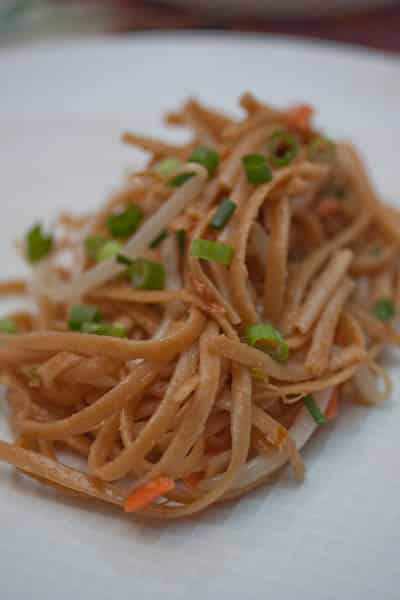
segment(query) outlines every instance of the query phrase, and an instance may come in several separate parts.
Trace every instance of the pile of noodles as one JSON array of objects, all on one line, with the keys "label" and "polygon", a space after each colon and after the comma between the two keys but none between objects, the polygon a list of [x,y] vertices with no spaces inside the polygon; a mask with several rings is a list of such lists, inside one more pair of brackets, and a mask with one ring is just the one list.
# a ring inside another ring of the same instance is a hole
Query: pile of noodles
[{"label": "pile of noodles", "polygon": [[[128,177],[127,184],[96,213],[81,217],[64,212],[54,224],[54,246],[50,255],[34,267],[30,281],[14,280],[0,283],[0,295],[30,297],[36,308],[11,314],[19,329],[15,335],[0,335],[0,367],[16,443],[0,442],[0,459],[45,484],[122,506],[135,491],[162,477],[173,480],[175,486],[142,507],[141,514],[164,519],[191,515],[216,502],[245,494],[289,462],[298,480],[306,473],[300,451],[318,426],[302,399],[311,394],[322,415],[334,394],[369,404],[380,402],[391,392],[388,377],[375,361],[385,346],[398,341],[393,325],[376,317],[372,309],[380,298],[388,299],[396,306],[400,300],[399,271],[400,213],[380,201],[353,146],[336,142],[333,153],[311,158],[307,150],[318,133],[311,127],[310,114],[303,106],[277,111],[247,93],[239,100],[245,116],[238,121],[190,99],[177,113],[167,114],[166,123],[191,129],[192,139],[182,147],[127,133],[123,140],[148,152],[151,157],[145,169]],[[123,254],[131,258],[143,257],[163,263],[167,278],[163,290],[137,290],[121,274],[121,265],[113,258],[96,263],[85,254],[84,241],[89,235],[104,235],[108,216],[134,203],[144,212],[144,224],[124,243]],[[273,169],[272,181],[255,186],[248,181],[241,158],[252,153],[266,153],[266,142],[274,131],[287,131],[296,136],[300,150],[289,165]],[[110,322],[123,323],[129,333],[126,339],[69,331],[67,311],[73,303],[96,305]],[[289,361],[279,362],[262,350],[244,342],[245,327],[260,322],[273,324],[289,344]],[[234,253],[229,266],[191,256],[191,240],[201,238],[232,245]],[[154,165],[170,156],[183,160],[179,171],[193,174],[181,187],[171,187]],[[201,164],[184,162],[197,146],[213,147],[221,160],[212,178]],[[229,222],[219,231],[208,226],[217,207],[226,196],[238,206]],[[82,471],[67,465],[70,454],[82,456]],[[155,249],[148,246],[163,229],[169,233]],[[176,231],[186,231],[184,252],[180,253]]]}]

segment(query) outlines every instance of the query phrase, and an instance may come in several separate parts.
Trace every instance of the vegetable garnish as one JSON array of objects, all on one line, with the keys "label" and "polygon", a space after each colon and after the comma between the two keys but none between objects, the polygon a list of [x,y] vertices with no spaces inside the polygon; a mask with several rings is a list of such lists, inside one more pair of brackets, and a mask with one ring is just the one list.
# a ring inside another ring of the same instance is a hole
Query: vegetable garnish
[{"label": "vegetable garnish", "polygon": [[41,224],[36,224],[28,231],[25,238],[26,242],[26,257],[29,262],[35,263],[48,256],[52,249],[53,245],[53,238],[51,234],[45,235]]},{"label": "vegetable garnish", "polygon": [[312,115],[313,117],[314,109],[310,105],[306,104],[300,104],[290,107],[286,112],[286,121],[288,125],[292,127],[301,131],[306,131],[310,129],[311,121]]},{"label": "vegetable garnish", "polygon": [[246,174],[248,181],[253,184],[260,184],[272,181],[273,175],[266,158],[260,154],[250,154],[243,157],[242,161]]},{"label": "vegetable garnish", "polygon": [[90,305],[81,305],[77,304],[70,307],[68,318],[68,326],[70,330],[76,331],[80,331],[84,323],[97,323],[101,321],[102,317],[101,313],[96,306]]},{"label": "vegetable garnish", "polygon": [[180,253],[181,256],[183,256],[185,251],[186,233],[185,229],[181,229],[176,232],[176,234],[177,240]]},{"label": "vegetable garnish", "polygon": [[303,401],[307,409],[314,420],[318,425],[327,424],[327,419],[322,413],[319,408],[312,395],[308,395],[303,398]]},{"label": "vegetable garnish", "polygon": [[329,162],[333,160],[335,156],[336,151],[336,147],[334,142],[327,138],[320,136],[316,136],[310,143],[308,147],[307,155],[309,160],[316,162]]},{"label": "vegetable garnish", "polygon": [[167,182],[168,186],[173,187],[179,187],[185,183],[191,178],[195,175],[195,173],[189,172],[183,172],[185,173],[180,173],[173,177]]},{"label": "vegetable garnish", "polygon": [[282,131],[278,131],[272,135],[268,143],[269,156],[268,154],[270,163],[275,167],[282,167],[290,164],[298,154],[299,146],[298,142],[295,136],[289,133]]},{"label": "vegetable garnish", "polygon": [[246,343],[259,349],[267,353],[278,362],[287,362],[289,355],[289,349],[287,344],[280,332],[269,323],[262,323],[248,326],[245,331],[245,339]]},{"label": "vegetable garnish", "polygon": [[253,379],[264,383],[268,381],[268,376],[262,369],[255,367],[254,367],[250,369],[250,373]]},{"label": "vegetable garnish", "polygon": [[333,420],[337,417],[338,413],[339,390],[338,386],[335,386],[332,391],[331,394],[327,407],[325,411],[325,417],[329,420]]},{"label": "vegetable garnish", "polygon": [[230,265],[233,255],[233,250],[232,246],[218,242],[202,239],[196,239],[192,241],[190,252],[191,256],[210,261],[218,262],[219,264]]},{"label": "vegetable garnish", "polygon": [[390,299],[382,298],[376,302],[373,308],[373,313],[376,318],[384,322],[389,321],[395,316],[396,312],[394,304]]},{"label": "vegetable garnish", "polygon": [[163,175],[170,175],[182,166],[182,162],[179,158],[170,157],[172,158],[167,158],[160,161],[155,164],[154,169],[158,174]]},{"label": "vegetable garnish", "polygon": [[101,262],[107,260],[116,256],[120,252],[122,248],[122,244],[120,242],[113,240],[108,240],[102,244],[99,248],[96,254],[96,261]]},{"label": "vegetable garnish", "polygon": [[219,164],[219,156],[217,152],[213,149],[205,146],[201,146],[194,149],[192,153],[188,158],[188,162],[192,162],[200,164],[205,167],[208,171],[210,177],[213,175]]},{"label": "vegetable garnish", "polygon": [[166,230],[164,230],[160,232],[160,233],[149,245],[149,247],[153,249],[159,246],[160,243],[166,238],[168,234]]},{"label": "vegetable garnish", "polygon": [[120,253],[119,252],[116,256],[116,261],[121,264],[125,265],[130,266],[133,264],[133,260],[126,256]]},{"label": "vegetable garnish", "polygon": [[108,218],[107,223],[108,228],[112,236],[118,238],[125,238],[133,234],[138,228],[143,218],[143,212],[137,205],[131,204],[124,211],[112,215]]},{"label": "vegetable garnish", "polygon": [[212,219],[210,222],[210,226],[216,229],[220,230],[225,226],[232,216],[237,207],[238,206],[229,199],[225,198],[214,214]]},{"label": "vegetable garnish", "polygon": [[121,324],[117,324],[113,325],[106,323],[86,322],[82,324],[80,331],[84,333],[99,335],[104,336],[109,336],[123,338],[127,337],[127,331],[125,327]]},{"label": "vegetable garnish", "polygon": [[107,241],[106,239],[100,236],[88,236],[84,242],[85,250],[88,256],[96,260],[97,258],[97,254],[101,248]]},{"label": "vegetable garnish", "polygon": [[129,495],[125,501],[124,506],[125,512],[135,512],[149,505],[152,501],[160,497],[175,488],[175,481],[170,478],[161,476],[147,483]]},{"label": "vegetable garnish", "polygon": [[133,263],[128,268],[128,273],[131,279],[131,283],[136,289],[153,290],[159,290],[164,288],[165,284],[165,271],[164,266],[160,263],[144,259],[137,259],[131,262]]},{"label": "vegetable garnish", "polygon": [[183,478],[183,482],[186,486],[190,488],[194,488],[197,487],[198,483],[204,478],[204,472],[198,471],[200,472],[194,472],[190,474]]},{"label": "vegetable garnish", "polygon": [[3,318],[1,319],[0,320],[0,332],[3,333],[9,334],[13,334],[17,333],[18,329],[16,322],[12,319],[8,318]]}]

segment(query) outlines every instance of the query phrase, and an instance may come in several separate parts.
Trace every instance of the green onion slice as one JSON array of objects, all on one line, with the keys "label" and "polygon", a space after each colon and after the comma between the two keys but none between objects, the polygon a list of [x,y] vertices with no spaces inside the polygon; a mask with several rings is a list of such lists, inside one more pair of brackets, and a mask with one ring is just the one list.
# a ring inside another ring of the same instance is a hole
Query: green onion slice
[{"label": "green onion slice", "polygon": [[210,177],[212,177],[218,166],[220,161],[218,153],[212,148],[204,146],[199,147],[195,148],[189,157],[187,162],[192,162],[200,164],[206,168],[208,172]]},{"label": "green onion slice", "polygon": [[384,322],[390,321],[394,317],[396,312],[394,304],[390,299],[382,298],[376,302],[373,308],[373,313],[376,318]]},{"label": "green onion slice", "polygon": [[124,211],[112,215],[108,218],[107,223],[108,228],[112,236],[118,238],[125,238],[133,234],[138,228],[143,218],[143,212],[137,205],[131,204]]},{"label": "green onion slice", "polygon": [[243,157],[242,161],[246,174],[248,181],[253,184],[260,184],[265,183],[271,181],[273,177],[272,172],[264,155],[258,154],[250,154]]},{"label": "green onion slice", "polygon": [[52,249],[53,245],[53,238],[50,234],[45,236],[41,224],[36,224],[28,231],[25,237],[26,245],[26,257],[29,262],[35,263],[48,256]]},{"label": "green onion slice", "polygon": [[168,181],[168,186],[173,187],[179,187],[185,183],[196,174],[192,172],[184,172],[176,175],[169,180]]},{"label": "green onion slice", "polygon": [[321,411],[319,407],[315,401],[312,395],[308,395],[303,398],[303,401],[307,409],[311,416],[318,425],[327,424],[328,420]]},{"label": "green onion slice", "polygon": [[160,263],[144,259],[138,259],[131,262],[133,263],[128,267],[128,273],[131,279],[132,284],[136,289],[153,290],[159,290],[164,288],[165,284],[165,271],[164,266]]},{"label": "green onion slice", "polygon": [[97,335],[108,336],[123,338],[127,337],[127,332],[126,328],[122,325],[118,324],[113,325],[105,323],[86,322],[82,324],[81,331],[83,333],[93,334]]},{"label": "green onion slice", "polygon": [[161,160],[155,164],[154,169],[158,174],[167,176],[172,174],[179,169],[182,165],[182,161],[177,158],[172,157]]},{"label": "green onion slice", "polygon": [[233,250],[232,246],[218,242],[215,242],[203,239],[194,239],[191,245],[191,256],[206,260],[215,262],[226,265],[230,265],[233,255]]},{"label": "green onion slice", "polygon": [[278,362],[287,362],[289,355],[289,349],[287,344],[280,332],[269,323],[262,323],[248,326],[245,331],[245,339],[248,344],[257,348],[267,353]]},{"label": "green onion slice", "polygon": [[230,219],[236,209],[237,205],[230,200],[231,199],[225,198],[214,214],[212,219],[210,223],[211,227],[218,230],[222,229],[227,223]]},{"label": "green onion slice", "polygon": [[322,136],[318,136],[313,139],[310,143],[308,147],[307,155],[309,160],[316,162],[330,162],[334,159],[336,151],[335,143],[331,140]]},{"label": "green onion slice", "polygon": [[125,265],[130,266],[133,264],[133,260],[126,256],[120,253],[116,255],[116,261],[121,264]]},{"label": "green onion slice", "polygon": [[101,248],[107,241],[106,239],[100,236],[90,236],[85,239],[84,244],[85,250],[88,256],[96,260],[97,258],[97,254]]},{"label": "green onion slice", "polygon": [[84,323],[97,323],[101,321],[102,317],[101,313],[96,306],[90,305],[80,305],[72,305],[69,311],[68,320],[68,326],[70,330],[76,331],[80,331]]},{"label": "green onion slice", "polygon": [[164,230],[160,232],[160,233],[149,245],[149,247],[153,249],[159,246],[163,240],[167,237],[168,234],[166,230]]},{"label": "green onion slice", "polygon": [[180,255],[183,256],[185,251],[186,233],[185,229],[181,229],[176,232],[176,236],[178,244]]},{"label": "green onion slice", "polygon": [[289,133],[282,131],[278,131],[271,136],[268,144],[269,156],[269,160],[274,167],[282,167],[290,164],[298,154],[299,146],[296,137]]},{"label": "green onion slice", "polygon": [[12,319],[8,318],[3,318],[1,319],[0,320],[0,332],[3,333],[9,334],[13,334],[17,333],[18,330],[16,322]]},{"label": "green onion slice", "polygon": [[122,244],[120,242],[113,240],[108,240],[101,246],[99,248],[96,254],[96,261],[101,262],[109,259],[114,257],[119,254],[122,248]]}]

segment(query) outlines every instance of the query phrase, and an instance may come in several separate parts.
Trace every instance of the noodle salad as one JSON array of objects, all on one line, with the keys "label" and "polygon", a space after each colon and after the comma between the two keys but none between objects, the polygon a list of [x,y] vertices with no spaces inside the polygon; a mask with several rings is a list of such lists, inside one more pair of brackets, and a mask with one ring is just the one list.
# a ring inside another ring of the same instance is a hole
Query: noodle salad
[{"label": "noodle salad", "polygon": [[[180,146],[126,132],[122,140],[145,151],[150,157],[144,169],[128,176],[124,186],[93,215],[60,214],[48,232],[38,223],[27,232],[20,248],[33,270],[28,280],[0,281],[0,295],[30,298],[33,309],[17,311],[0,320],[0,367],[15,443],[0,442],[0,460],[15,466],[19,471],[62,492],[98,499],[148,517],[167,519],[192,515],[217,502],[244,495],[289,463],[296,479],[304,480],[306,470],[300,452],[313,433],[336,419],[340,403],[351,400],[374,406],[391,394],[391,380],[377,361],[384,348],[399,341],[393,324],[400,298],[399,255],[400,213],[378,199],[357,151],[348,143],[334,142],[313,127],[313,108],[300,104],[279,111],[246,92],[239,100],[245,115],[238,121],[193,99],[165,117],[168,124],[191,130],[190,141]],[[82,468],[71,467],[71,456],[80,456]]]}]

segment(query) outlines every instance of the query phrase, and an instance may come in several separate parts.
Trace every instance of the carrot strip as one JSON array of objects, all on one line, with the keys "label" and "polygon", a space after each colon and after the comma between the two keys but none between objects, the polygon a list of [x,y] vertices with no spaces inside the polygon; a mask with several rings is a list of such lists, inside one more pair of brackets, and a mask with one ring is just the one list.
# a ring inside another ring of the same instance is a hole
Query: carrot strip
[{"label": "carrot strip", "polygon": [[306,104],[300,104],[290,107],[286,112],[286,120],[289,126],[298,129],[302,131],[307,131],[310,129],[311,121],[312,115],[313,117],[314,109],[310,105]]},{"label": "carrot strip", "polygon": [[156,499],[175,488],[175,481],[170,478],[161,476],[149,482],[140,488],[136,490],[129,496],[127,498],[124,503],[124,508],[125,512],[134,512],[142,509],[152,502],[155,498]]},{"label": "carrot strip", "polygon": [[334,420],[338,415],[339,389],[337,385],[332,391],[325,413],[326,418],[329,420]]},{"label": "carrot strip", "polygon": [[190,474],[183,479],[183,483],[189,488],[196,487],[201,480],[202,480],[204,476],[204,472],[194,472]]}]

